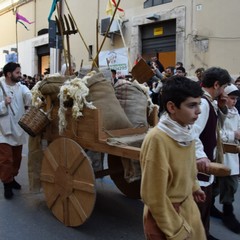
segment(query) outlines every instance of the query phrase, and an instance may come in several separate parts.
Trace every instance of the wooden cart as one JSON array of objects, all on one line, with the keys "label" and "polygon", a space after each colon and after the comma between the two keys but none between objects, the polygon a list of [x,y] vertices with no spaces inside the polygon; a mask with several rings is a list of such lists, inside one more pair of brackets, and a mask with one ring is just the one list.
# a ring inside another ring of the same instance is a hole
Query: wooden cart
[{"label": "wooden cart", "polygon": [[[53,106],[51,115],[52,121],[46,128],[43,138],[50,142],[44,153],[41,174],[41,181],[47,204],[49,208],[58,220],[59,220],[67,226],[78,226],[84,223],[90,216],[94,208],[96,197],[96,193],[95,178],[98,178],[109,175],[115,184],[122,193],[131,198],[140,198],[140,180],[129,183],[124,179],[124,171],[121,159],[123,158],[139,160],[140,148],[124,145],[114,146],[107,144],[107,139],[111,136],[117,137],[124,136],[138,135],[148,132],[146,127],[104,131],[102,127],[102,122],[101,111],[97,109],[84,109],[83,116],[76,120],[72,119],[71,107],[67,110],[66,117],[68,124],[66,131],[60,136],[58,130],[58,106]],[[90,160],[86,153],[88,150],[108,154],[107,162],[108,168],[95,172],[92,167]],[[149,119],[149,124],[152,126],[156,124],[158,120],[156,108]]]}]

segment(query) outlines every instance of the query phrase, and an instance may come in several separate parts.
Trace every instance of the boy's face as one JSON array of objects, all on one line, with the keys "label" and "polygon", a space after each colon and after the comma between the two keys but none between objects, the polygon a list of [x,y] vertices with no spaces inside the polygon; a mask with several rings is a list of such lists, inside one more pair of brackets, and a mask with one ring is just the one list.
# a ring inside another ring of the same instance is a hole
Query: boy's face
[{"label": "boy's face", "polygon": [[238,88],[239,90],[240,88],[240,81],[236,81],[235,84]]},{"label": "boy's face", "polygon": [[180,125],[185,126],[189,125],[190,124],[194,124],[194,123],[197,119],[199,114],[201,113],[200,106],[201,101],[201,97],[196,98],[190,97],[188,97],[185,101],[181,103],[180,108],[177,108],[174,103],[170,102],[167,103],[168,111],[169,109],[170,114],[169,114],[172,119],[180,124]]},{"label": "boy's face", "polygon": [[176,75],[181,76],[185,76],[185,73],[181,70],[176,70]]},{"label": "boy's face", "polygon": [[236,104],[238,97],[239,96],[229,95],[228,95],[226,104],[229,109],[232,109]]}]

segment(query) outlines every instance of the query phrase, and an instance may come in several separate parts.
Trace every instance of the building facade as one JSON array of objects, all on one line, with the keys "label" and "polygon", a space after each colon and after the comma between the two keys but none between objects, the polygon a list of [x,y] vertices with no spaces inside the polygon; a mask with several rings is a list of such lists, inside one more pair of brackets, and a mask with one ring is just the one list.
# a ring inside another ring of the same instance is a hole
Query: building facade
[{"label": "building facade", "polygon": [[[207,68],[213,66],[225,67],[232,75],[240,76],[240,32],[237,27],[239,22],[238,11],[240,4],[240,0],[130,0],[121,0],[119,5],[120,11],[117,11],[108,36],[103,38],[111,19],[106,12],[108,0],[60,0],[57,8],[50,19],[55,21],[55,16],[60,19],[58,13],[67,18],[71,29],[71,22],[68,15],[72,16],[77,34],[70,31],[69,38],[70,52],[72,56],[71,61],[75,62],[77,70],[82,66],[92,66],[93,59],[97,60],[97,52],[112,51],[116,49],[127,49],[128,57],[128,67],[130,71],[138,54],[142,55],[144,59],[148,60],[153,56],[157,56],[164,67],[174,66],[177,61],[182,61],[189,75],[194,75],[195,70],[200,67]],[[53,1],[47,0],[7,0],[0,2],[0,26],[2,30],[2,35],[0,39],[0,69],[4,66],[7,60],[17,54],[22,67],[22,72],[31,75],[44,72],[49,67],[52,73],[60,70],[61,65],[64,61],[64,51],[50,47],[60,40],[54,36],[53,32],[49,31],[49,24],[48,17]],[[16,13],[27,18],[31,23],[23,22],[28,30],[16,20]],[[67,38],[65,34],[63,45],[67,49]],[[3,6],[3,2],[9,2],[9,5]],[[117,16],[121,15],[120,22]],[[68,27],[65,22],[65,30]]]}]

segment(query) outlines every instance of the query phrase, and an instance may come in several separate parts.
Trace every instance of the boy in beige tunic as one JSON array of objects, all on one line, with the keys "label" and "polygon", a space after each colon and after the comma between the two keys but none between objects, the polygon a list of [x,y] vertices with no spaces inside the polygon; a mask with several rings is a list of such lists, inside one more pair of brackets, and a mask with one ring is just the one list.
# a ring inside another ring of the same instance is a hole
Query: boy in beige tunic
[{"label": "boy in beige tunic", "polygon": [[203,93],[198,83],[184,77],[178,76],[169,79],[163,88],[162,96],[163,100],[163,104],[166,111],[161,117],[158,125],[151,130],[146,136],[141,149],[140,158],[142,173],[141,194],[144,205],[144,230],[146,239],[151,240],[171,239],[172,240],[183,240],[187,239],[196,240],[205,240],[206,238],[199,211],[195,201],[205,201],[205,194],[201,189],[196,178],[197,172],[195,154],[195,144],[194,137],[191,131],[192,125],[197,119],[200,112],[200,107],[201,97]]}]

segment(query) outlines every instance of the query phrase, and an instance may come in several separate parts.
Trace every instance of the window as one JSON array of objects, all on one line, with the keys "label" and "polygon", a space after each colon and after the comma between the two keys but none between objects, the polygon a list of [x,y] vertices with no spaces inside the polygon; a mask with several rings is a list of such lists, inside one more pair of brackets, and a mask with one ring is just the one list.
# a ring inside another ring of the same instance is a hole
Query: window
[{"label": "window", "polygon": [[171,0],[146,0],[144,3],[144,8],[148,8],[153,6],[157,6],[158,5],[168,3],[173,1]]}]

